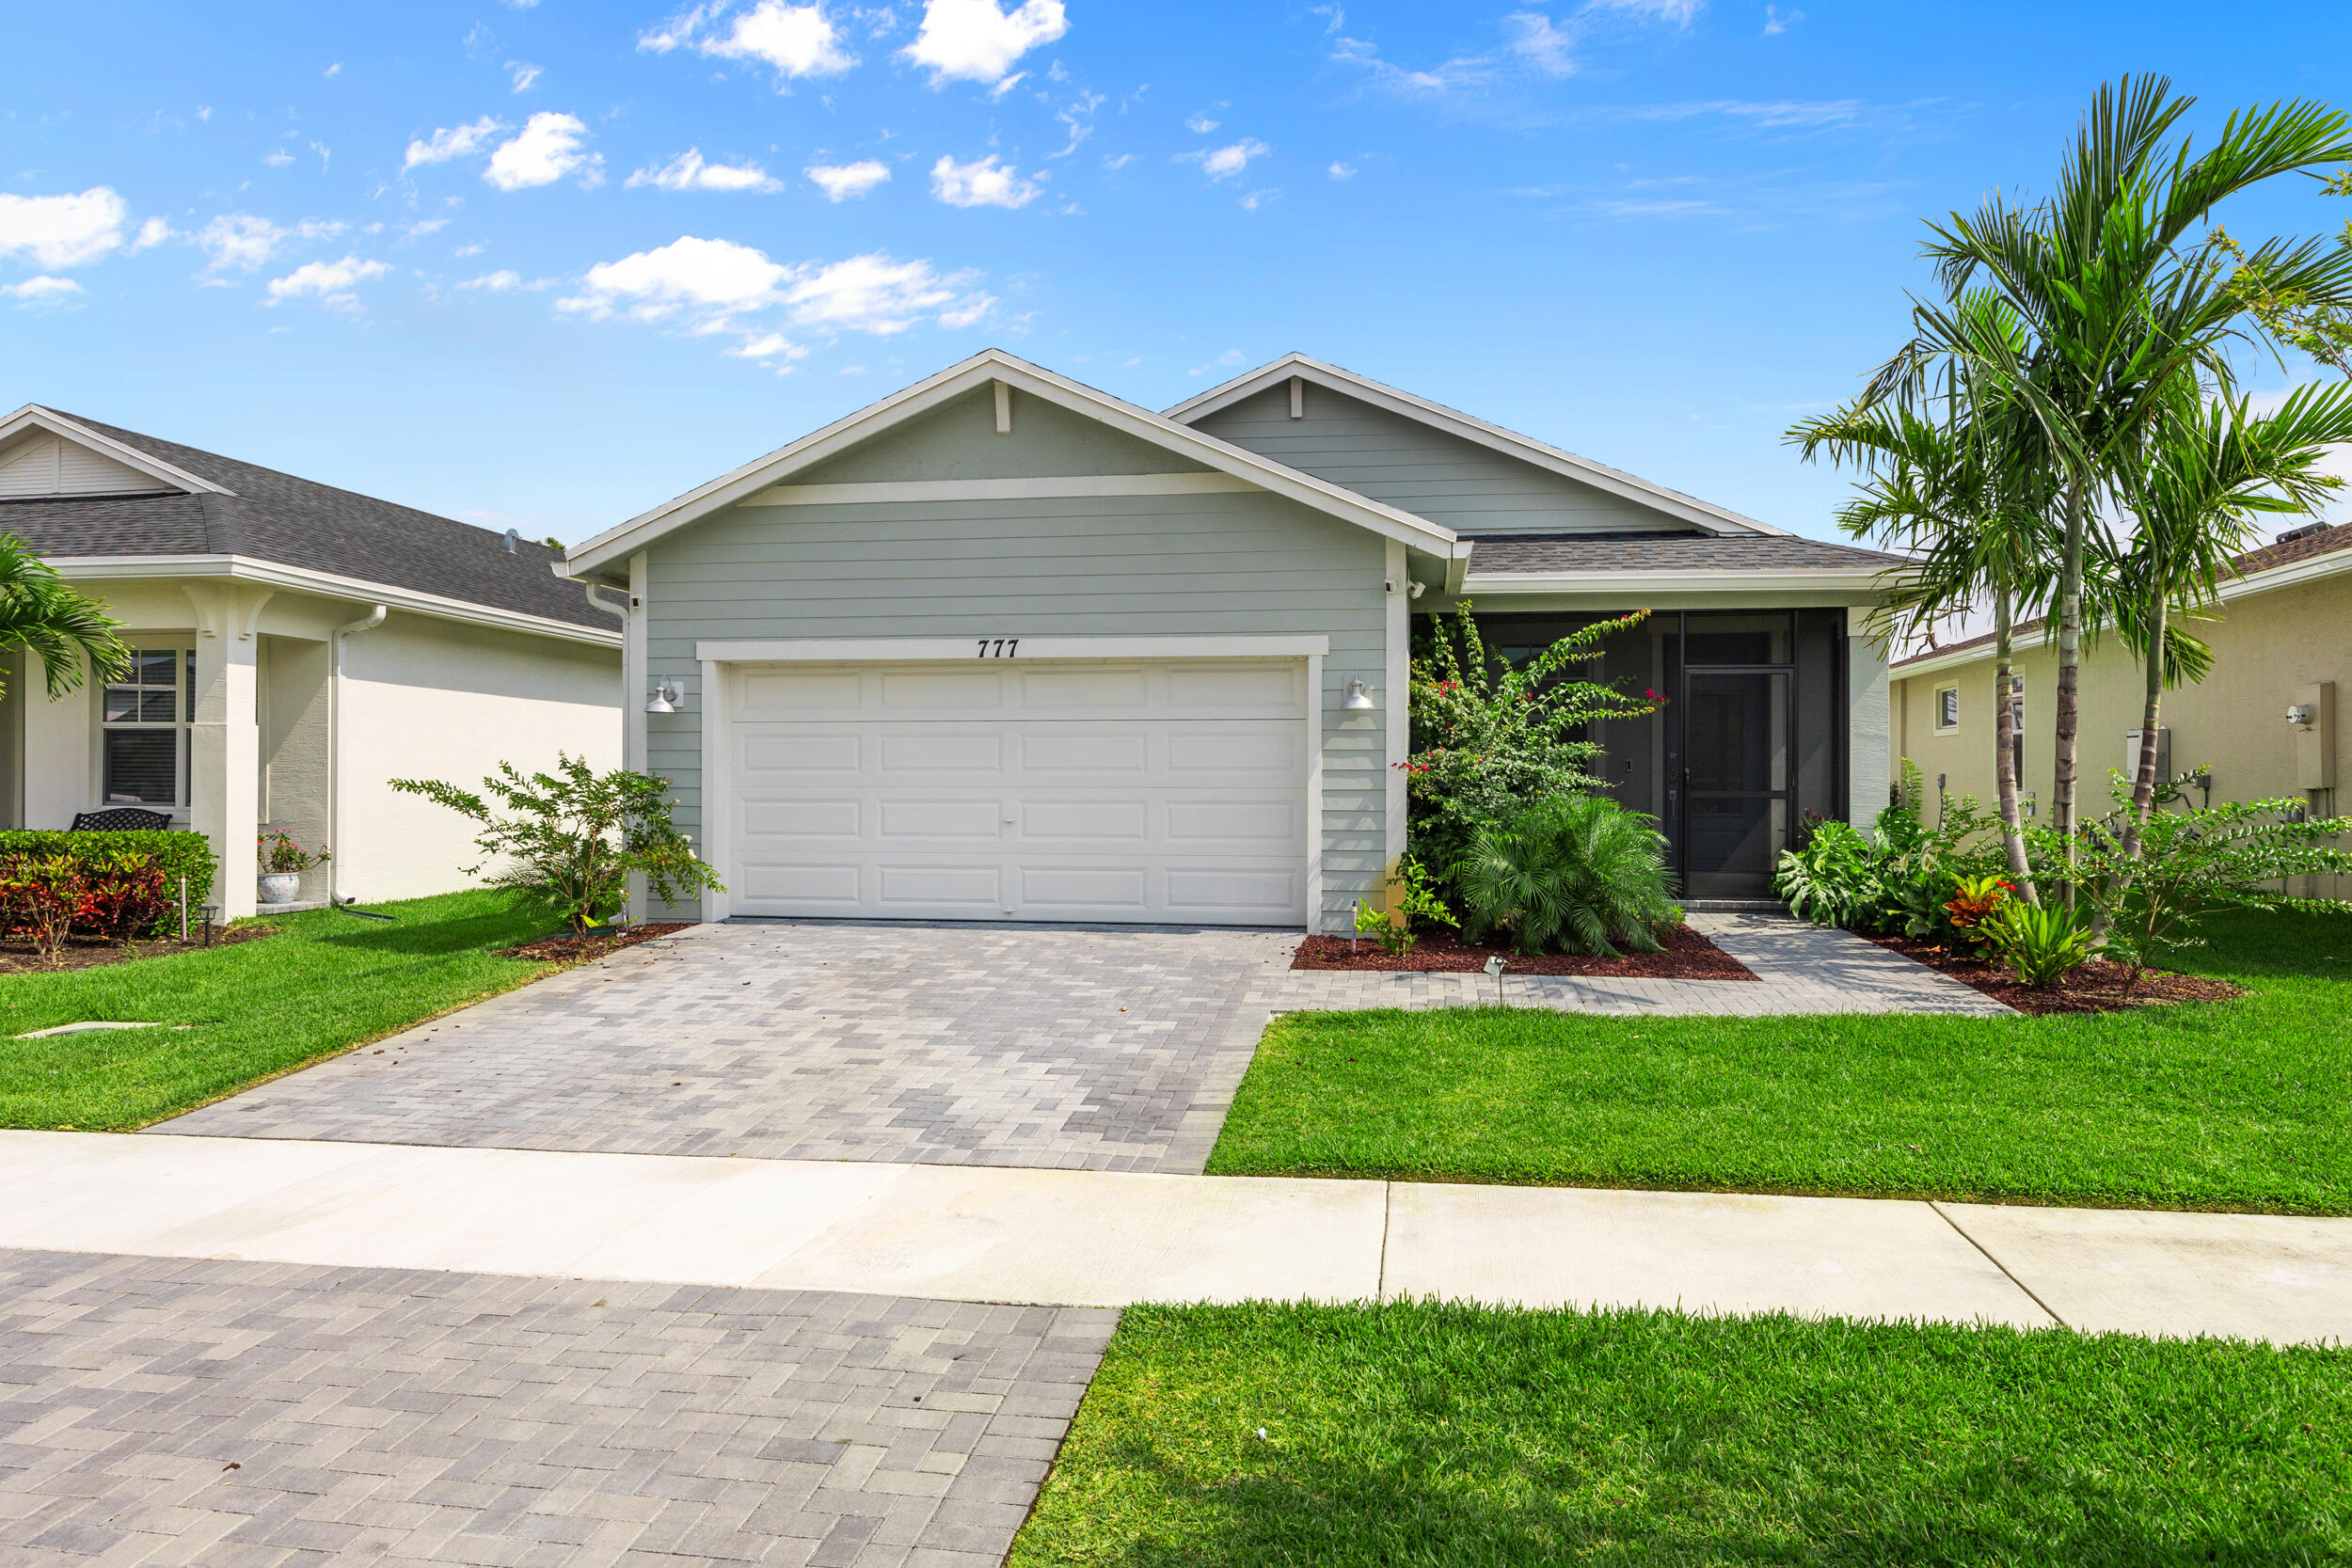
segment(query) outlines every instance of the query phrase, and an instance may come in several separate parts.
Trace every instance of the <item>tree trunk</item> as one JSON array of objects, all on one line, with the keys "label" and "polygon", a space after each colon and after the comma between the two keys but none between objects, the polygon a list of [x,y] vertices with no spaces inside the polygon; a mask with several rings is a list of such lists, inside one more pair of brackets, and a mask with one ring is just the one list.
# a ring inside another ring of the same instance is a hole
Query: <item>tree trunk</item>
[{"label": "tree trunk", "polygon": [[1995,631],[1996,797],[2005,853],[2010,878],[2028,903],[2039,903],[2024,845],[2016,767],[2012,657],[2012,605],[2006,573],[1996,577],[1994,599]]},{"label": "tree trunk", "polygon": [[2060,594],[2053,761],[2054,768],[2051,825],[2061,840],[2062,867],[2058,897],[2070,911],[2076,901],[2072,874],[2076,860],[2075,819],[2078,713],[2078,669],[2080,654],[2086,494],[2084,482],[2079,478],[2070,481],[2067,498]]},{"label": "tree trunk", "polygon": [[2159,591],[2152,607],[2149,646],[2146,662],[2143,721],[2130,813],[2126,821],[2123,847],[2127,859],[2137,860],[2141,852],[2145,827],[2152,807],[2156,780],[2163,677],[2164,637],[2168,624],[2168,604]]}]

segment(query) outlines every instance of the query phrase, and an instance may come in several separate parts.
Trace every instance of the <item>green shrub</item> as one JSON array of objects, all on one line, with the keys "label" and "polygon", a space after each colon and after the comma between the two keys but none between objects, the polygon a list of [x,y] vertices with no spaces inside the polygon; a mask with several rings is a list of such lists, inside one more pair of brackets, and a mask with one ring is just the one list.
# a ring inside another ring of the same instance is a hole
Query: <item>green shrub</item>
[{"label": "green shrub", "polygon": [[1682,913],[1667,897],[1665,876],[1666,841],[1648,819],[1600,797],[1561,794],[1539,800],[1478,832],[1454,872],[1474,940],[1508,927],[1521,951],[1532,956],[1555,943],[1571,952],[1617,958],[1615,942],[1643,952],[1661,951],[1655,927],[1678,922]]},{"label": "green shrub", "polygon": [[1877,816],[1869,836],[1839,821],[1819,821],[1802,846],[1780,856],[1772,886],[1796,914],[1820,925],[1931,939],[1955,945],[1963,939],[1948,906],[1960,887],[2000,869],[1999,845],[1986,836],[1992,824],[1972,797],[1940,798],[1934,821],[1931,824],[1920,807],[1925,794],[1919,769],[1906,757],[1897,798]]},{"label": "green shrub", "polygon": [[1568,678],[1576,666],[1603,657],[1602,643],[1613,632],[1641,623],[1647,611],[1586,626],[1518,669],[1486,645],[1465,601],[1454,614],[1422,630],[1409,686],[1410,753],[1400,766],[1407,775],[1408,835],[1414,855],[1448,880],[1477,833],[1531,801],[1603,787],[1584,768],[1602,750],[1588,735],[1595,721],[1640,717],[1657,710],[1654,697],[1630,698],[1608,685]]},{"label": "green shrub", "polygon": [[2090,959],[2095,938],[2087,915],[2055,903],[2040,906],[2010,898],[1978,927],[1986,942],[2009,963],[2022,983],[2038,988],[2048,987]]},{"label": "green shrub", "polygon": [[1876,870],[1874,849],[1869,838],[1847,822],[1825,819],[1815,826],[1802,846],[1782,855],[1772,885],[1773,893],[1787,902],[1792,914],[1821,926],[1853,927],[1874,919],[1885,891]]},{"label": "green shrub", "polygon": [[66,855],[19,855],[0,860],[0,924],[8,934],[23,934],[43,958],[55,959],[67,940],[75,915],[82,906],[86,888],[83,864]]},{"label": "green shrub", "polygon": [[38,858],[63,856],[84,868],[84,879],[102,880],[123,865],[124,855],[150,860],[162,875],[167,901],[163,909],[135,928],[97,932],[115,937],[158,936],[177,931],[181,878],[187,878],[190,916],[212,900],[216,864],[205,836],[187,831],[159,830],[97,832],[0,831],[0,865],[24,855]]}]

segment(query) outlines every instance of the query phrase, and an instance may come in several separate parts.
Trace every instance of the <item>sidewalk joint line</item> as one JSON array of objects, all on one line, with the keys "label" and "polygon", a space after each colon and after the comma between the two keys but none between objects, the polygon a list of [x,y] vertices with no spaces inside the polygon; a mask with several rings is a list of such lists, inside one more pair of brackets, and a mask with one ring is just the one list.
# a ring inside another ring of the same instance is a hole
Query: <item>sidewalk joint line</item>
[{"label": "sidewalk joint line", "polygon": [[1394,1187],[1396,1183],[1392,1180],[1383,1181],[1383,1224],[1379,1256],[1375,1278],[1375,1301],[1386,1300],[1386,1259],[1392,1215]]},{"label": "sidewalk joint line", "polygon": [[2073,1331],[2073,1326],[2045,1301],[1954,1219],[1937,1200],[1929,1199],[1926,1203],[1959,1234],[2059,1326]]}]

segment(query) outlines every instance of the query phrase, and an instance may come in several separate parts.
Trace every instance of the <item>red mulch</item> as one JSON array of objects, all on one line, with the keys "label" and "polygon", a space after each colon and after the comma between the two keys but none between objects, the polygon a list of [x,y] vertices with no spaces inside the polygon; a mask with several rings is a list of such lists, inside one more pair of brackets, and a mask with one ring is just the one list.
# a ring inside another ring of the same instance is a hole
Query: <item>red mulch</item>
[{"label": "red mulch", "polygon": [[653,924],[631,926],[616,934],[588,936],[582,939],[566,936],[549,938],[501,950],[501,956],[537,961],[574,962],[593,960],[635,944],[687,929],[691,923]]},{"label": "red mulch", "polygon": [[1956,953],[1920,939],[1899,937],[1867,937],[1875,943],[1898,952],[1968,985],[2019,1011],[2032,1015],[2108,1013],[2152,1005],[2230,1000],[2247,994],[2245,988],[2222,981],[2154,969],[2145,970],[2128,1000],[2122,995],[2127,967],[2106,959],[2092,959],[2044,990],[2018,983],[2011,970],[1970,954]]},{"label": "red mulch", "polygon": [[1370,938],[1359,940],[1352,953],[1348,938],[1325,935],[1310,936],[1300,943],[1291,967],[1295,970],[1324,970],[1455,973],[1483,971],[1490,956],[1502,956],[1511,975],[1567,975],[1745,981],[1756,979],[1749,970],[1687,926],[1673,926],[1658,933],[1665,951],[1655,954],[1629,953],[1615,958],[1551,953],[1529,958],[1511,947],[1469,944],[1448,935],[1424,935],[1408,953],[1391,955]]},{"label": "red mulch", "polygon": [[[183,944],[176,935],[167,939],[137,941],[126,944],[96,937],[72,936],[54,960],[41,958],[29,941],[16,936],[0,942],[0,974],[64,972],[100,967],[120,962],[201,950],[205,944],[199,934]],[[235,944],[276,935],[278,927],[265,925],[216,927],[212,933],[213,945]]]}]

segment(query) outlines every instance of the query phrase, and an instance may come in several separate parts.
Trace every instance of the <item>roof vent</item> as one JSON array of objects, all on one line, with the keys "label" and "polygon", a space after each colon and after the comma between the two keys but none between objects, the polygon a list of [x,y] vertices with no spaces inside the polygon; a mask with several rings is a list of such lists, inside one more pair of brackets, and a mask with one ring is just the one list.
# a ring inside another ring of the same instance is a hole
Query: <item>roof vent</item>
[{"label": "roof vent", "polygon": [[505,552],[511,554],[516,553],[519,537],[518,531],[510,527],[505,532],[502,539],[502,547]]},{"label": "roof vent", "polygon": [[2330,525],[2323,521],[2316,521],[2282,531],[2275,536],[2274,543],[2281,545],[2326,531]]}]

